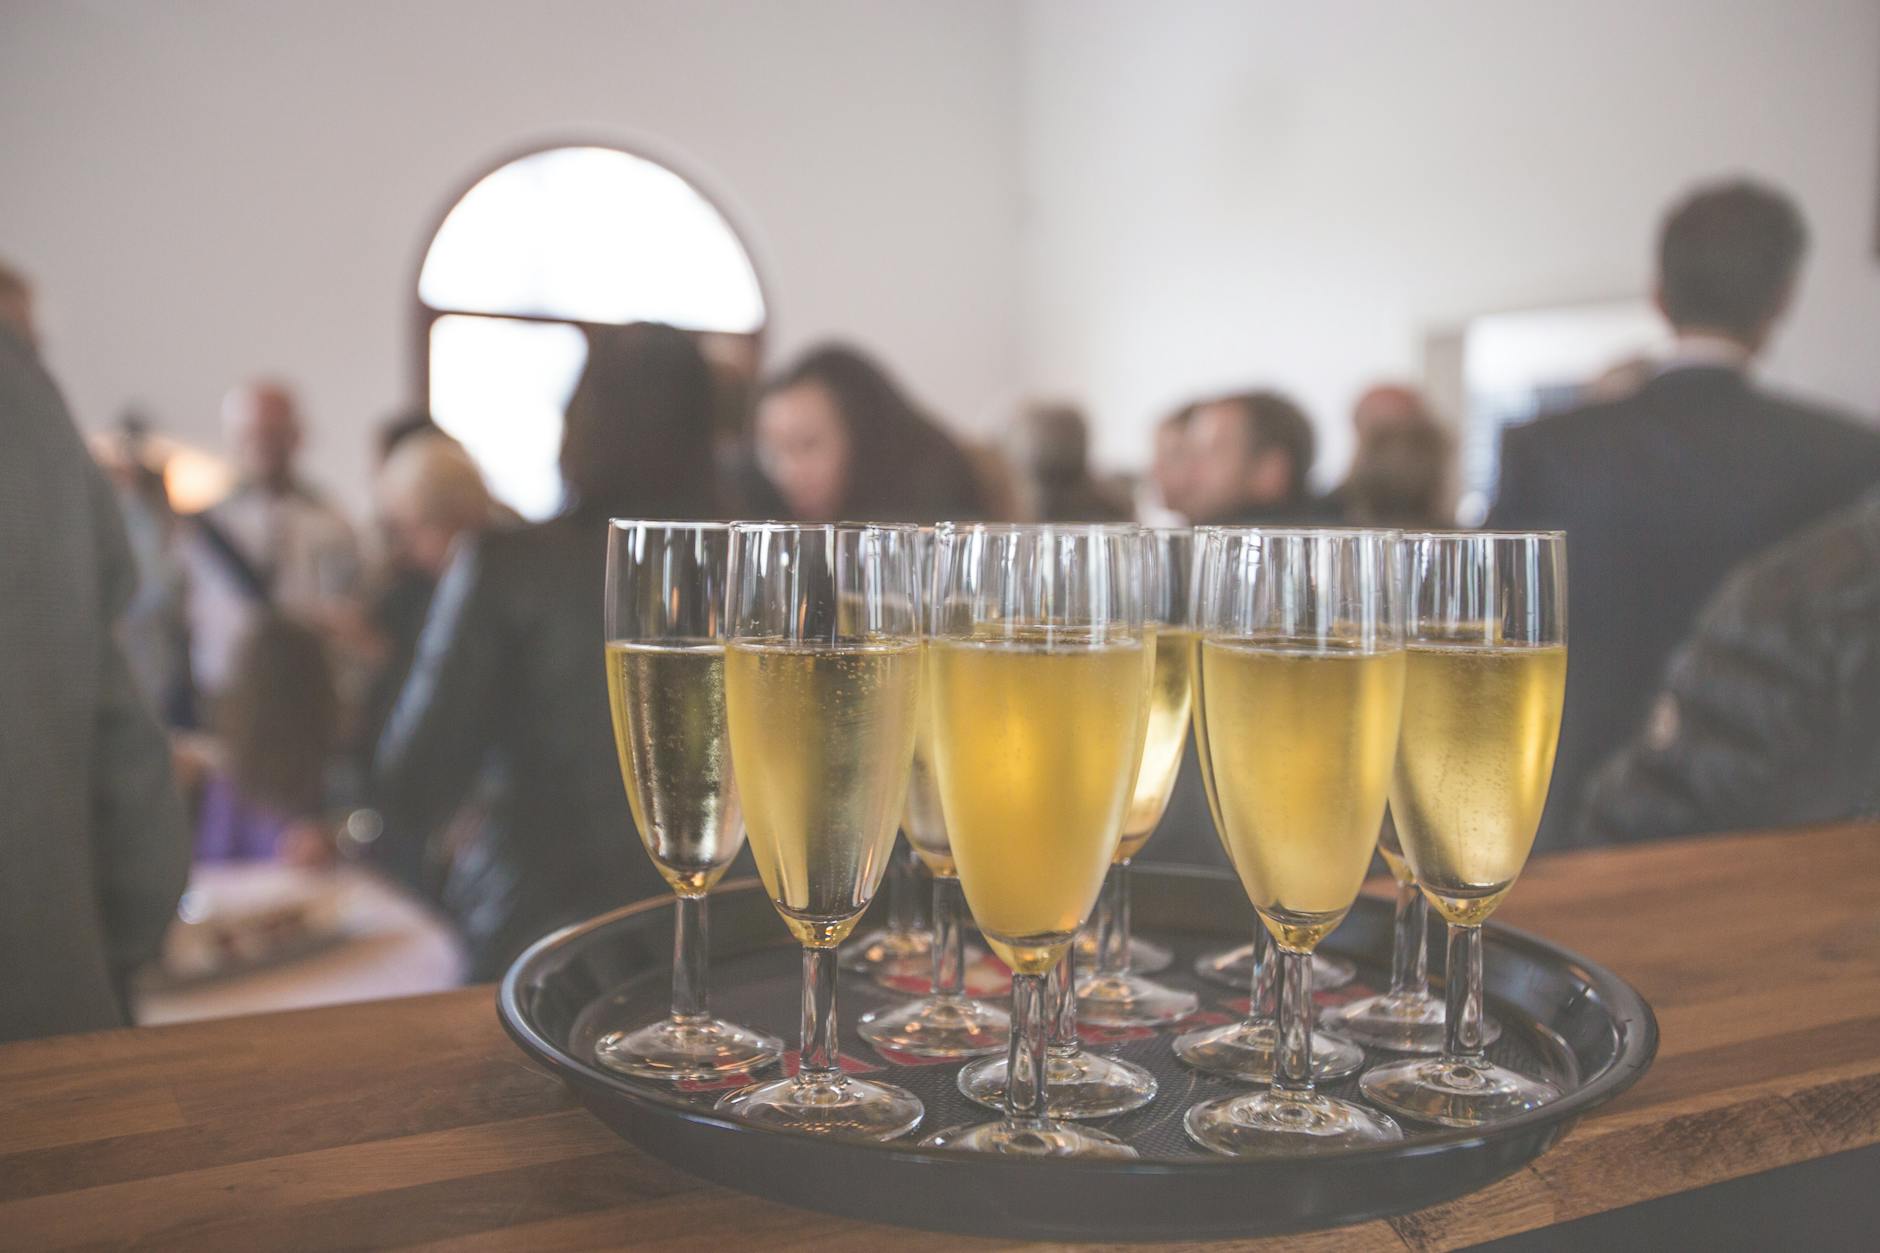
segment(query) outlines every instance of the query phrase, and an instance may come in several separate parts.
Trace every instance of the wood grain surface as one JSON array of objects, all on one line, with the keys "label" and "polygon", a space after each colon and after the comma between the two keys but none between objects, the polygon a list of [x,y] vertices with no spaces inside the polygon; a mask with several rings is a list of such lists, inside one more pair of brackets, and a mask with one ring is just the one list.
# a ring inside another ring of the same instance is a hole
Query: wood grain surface
[{"label": "wood grain surface", "polygon": [[[603,1247],[812,1249],[825,1253],[1019,1247],[831,1219],[703,1184],[621,1143],[519,1054],[499,1028],[488,987],[423,998],[28,1042],[0,1048],[0,1248],[305,1249],[380,1247],[559,1250]],[[1610,966],[1642,990],[1659,1015],[1663,1046],[1651,1073],[1530,1166],[1482,1192],[1420,1212],[1318,1234],[1213,1245],[1222,1249],[1450,1249],[1880,1142],[1880,827],[1713,838],[1571,854],[1535,862],[1500,916]]]}]

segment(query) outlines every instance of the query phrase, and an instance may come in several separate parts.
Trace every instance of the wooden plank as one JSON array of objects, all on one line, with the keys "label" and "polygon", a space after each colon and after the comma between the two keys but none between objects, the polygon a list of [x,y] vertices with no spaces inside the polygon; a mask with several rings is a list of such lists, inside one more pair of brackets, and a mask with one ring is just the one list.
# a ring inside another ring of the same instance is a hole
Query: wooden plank
[{"label": "wooden plank", "polygon": [[[598,1247],[815,1249],[817,1253],[1019,1248],[1013,1241],[973,1241],[830,1218],[706,1185],[626,1146],[572,1103],[556,1081],[524,1060],[498,1027],[487,987],[430,997],[164,1028],[42,1040],[0,1047],[0,1246],[43,1248],[119,1245],[190,1250],[355,1247],[584,1249]],[[1215,1250],[1441,1250],[1523,1231],[1880,1141],[1880,827],[1715,838],[1573,854],[1536,862],[1503,917],[1610,966],[1635,983],[1659,1011],[1663,1040],[1658,1065],[1633,1091],[1584,1121],[1543,1158],[1485,1190],[1418,1213],[1330,1232],[1208,1245]]]}]

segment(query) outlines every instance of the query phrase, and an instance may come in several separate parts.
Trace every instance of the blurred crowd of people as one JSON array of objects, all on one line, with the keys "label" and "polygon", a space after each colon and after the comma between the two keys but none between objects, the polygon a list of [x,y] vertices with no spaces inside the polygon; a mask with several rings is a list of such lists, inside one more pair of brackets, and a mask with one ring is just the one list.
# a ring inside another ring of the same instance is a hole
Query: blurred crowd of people
[{"label": "blurred crowd of people", "polygon": [[[268,379],[237,386],[221,413],[236,483],[217,504],[183,517],[172,509],[140,424],[100,447],[104,475],[61,462],[80,445],[35,352],[29,286],[0,271],[0,384],[4,389],[0,564],[12,599],[0,681],[0,711],[73,706],[71,740],[24,747],[0,734],[0,802],[12,842],[30,819],[88,850],[46,900],[102,899],[106,941],[72,977],[96,991],[84,1008],[41,1006],[4,1031],[19,1034],[115,1021],[124,970],[150,954],[189,858],[325,860],[340,850],[367,858],[441,907],[469,943],[474,977],[490,977],[544,931],[662,888],[631,835],[600,675],[600,584],[608,515],[925,521],[947,518],[1445,528],[1455,521],[1453,430],[1411,386],[1386,382],[1364,392],[1351,412],[1356,452],[1336,489],[1314,493],[1315,425],[1296,402],[1270,386],[1196,397],[1153,425],[1140,482],[1095,473],[1084,415],[1060,400],[1024,406],[993,447],[961,442],[868,353],[838,343],[815,348],[756,385],[715,378],[691,334],[654,323],[598,330],[565,417],[562,513],[528,526],[493,499],[473,458],[421,412],[384,424],[366,536],[299,469],[305,420],[290,386]],[[1739,181],[1701,189],[1668,216],[1660,242],[1659,303],[1678,338],[1672,359],[1600,381],[1592,404],[1509,432],[1491,527],[1566,529],[1571,566],[1569,698],[1542,848],[1880,813],[1880,437],[1871,426],[1768,394],[1749,371],[1791,297],[1805,239],[1800,215],[1778,191]],[[50,817],[22,799],[15,781],[77,762],[72,813]],[[719,437],[725,396],[750,395],[738,440]],[[138,716],[130,685],[169,730],[170,752]],[[173,759],[187,813],[156,797]]]}]

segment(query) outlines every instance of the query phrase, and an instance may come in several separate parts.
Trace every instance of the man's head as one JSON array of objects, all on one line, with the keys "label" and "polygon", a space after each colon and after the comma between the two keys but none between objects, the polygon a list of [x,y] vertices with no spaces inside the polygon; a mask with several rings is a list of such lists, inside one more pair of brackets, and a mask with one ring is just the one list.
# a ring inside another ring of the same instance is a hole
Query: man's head
[{"label": "man's head", "polygon": [[1293,402],[1273,391],[1254,391],[1198,404],[1186,423],[1188,515],[1198,524],[1225,522],[1253,513],[1283,508],[1300,502],[1306,494],[1306,481],[1315,453],[1315,436],[1309,420]]},{"label": "man's head", "polygon": [[21,274],[0,260],[0,324],[10,327],[30,344],[37,345],[37,337],[33,314],[33,296],[31,283]]},{"label": "man's head", "polygon": [[1164,507],[1185,517],[1190,516],[1187,427],[1195,406],[1188,403],[1159,421],[1154,431],[1150,477]]},{"label": "man's head", "polygon": [[254,381],[232,389],[224,399],[222,414],[232,455],[242,476],[275,491],[283,491],[292,483],[294,462],[301,443],[301,425],[294,396],[284,385],[273,381]]},{"label": "man's head", "polygon": [[1796,205],[1780,191],[1744,178],[1700,188],[1675,207],[1665,219],[1659,242],[1659,307],[1677,332],[1719,335],[1737,341],[1752,353],[1760,351],[1790,299],[1806,242],[1806,226]]},{"label": "man's head", "polygon": [[1434,424],[1430,411],[1420,392],[1408,385],[1395,383],[1381,383],[1372,386],[1362,393],[1354,406],[1352,418],[1354,429],[1360,444],[1392,428],[1408,426],[1426,426]]},{"label": "man's head", "polygon": [[413,435],[394,447],[380,470],[376,486],[381,517],[393,555],[400,564],[435,578],[443,573],[458,535],[488,526],[494,506],[478,467],[459,443],[440,432]]}]

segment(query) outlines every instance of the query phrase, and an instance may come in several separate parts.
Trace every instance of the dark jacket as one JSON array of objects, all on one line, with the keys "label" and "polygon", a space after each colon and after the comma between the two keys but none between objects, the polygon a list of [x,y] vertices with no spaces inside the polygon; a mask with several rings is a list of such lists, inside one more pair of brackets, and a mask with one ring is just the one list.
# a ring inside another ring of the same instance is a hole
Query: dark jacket
[{"label": "dark jacket", "polygon": [[1880,490],[1829,521],[1769,551],[1733,575],[1702,613],[1695,632],[1674,657],[1643,734],[1597,773],[1587,791],[1580,840],[1595,843],[1861,818],[1880,819]]},{"label": "dark jacket", "polygon": [[126,1017],[120,991],[131,969],[155,956],[188,876],[189,829],[172,776],[168,742],[140,695],[112,629],[134,592],[135,571],[113,492],[90,458],[54,385],[25,341],[0,325],[0,867],[0,955],[7,968],[0,989],[0,1040],[123,1026]]},{"label": "dark jacket", "polygon": [[1757,552],[1853,501],[1880,478],[1880,435],[1830,413],[1760,392],[1734,370],[1691,367],[1663,374],[1628,398],[1541,420],[1505,434],[1499,496],[1488,525],[1501,529],[1565,529],[1568,543],[1569,668],[1559,754],[1537,849],[1570,845],[1580,794],[1594,768],[1638,732],[1669,655],[1728,572]]},{"label": "dark jacket", "polygon": [[598,514],[575,512],[544,524],[467,541],[437,586],[409,678],[389,719],[376,759],[375,798],[385,818],[384,861],[392,868],[420,867],[417,885],[440,901],[470,942],[474,978],[495,978],[521,949],[550,930],[666,889],[637,840],[618,769],[605,683],[603,625],[606,520]]}]

